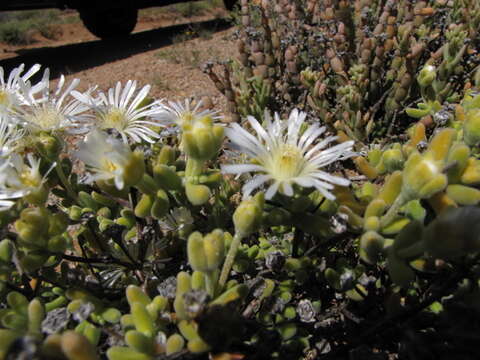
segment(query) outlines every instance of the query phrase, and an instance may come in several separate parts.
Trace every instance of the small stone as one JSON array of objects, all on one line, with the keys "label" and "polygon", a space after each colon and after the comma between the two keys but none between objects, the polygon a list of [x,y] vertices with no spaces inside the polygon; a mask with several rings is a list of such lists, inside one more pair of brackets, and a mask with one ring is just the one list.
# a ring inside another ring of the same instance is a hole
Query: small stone
[{"label": "small stone", "polygon": [[278,251],[274,251],[267,254],[265,260],[265,264],[268,269],[274,272],[276,272],[280,271],[285,263],[285,256],[282,251],[276,250]]},{"label": "small stone", "polygon": [[59,333],[66,328],[70,319],[70,315],[66,307],[61,307],[48,312],[45,318],[42,322],[42,332],[49,334]]}]

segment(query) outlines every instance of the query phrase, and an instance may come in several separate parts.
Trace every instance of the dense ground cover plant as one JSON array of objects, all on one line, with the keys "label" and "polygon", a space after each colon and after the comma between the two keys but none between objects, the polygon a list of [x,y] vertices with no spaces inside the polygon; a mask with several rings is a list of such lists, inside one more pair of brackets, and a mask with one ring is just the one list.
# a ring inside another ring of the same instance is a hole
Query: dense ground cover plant
[{"label": "dense ground cover plant", "polygon": [[[420,102],[423,113],[434,116],[431,121],[442,122],[441,118],[435,116],[445,102],[458,101],[463,95],[464,87],[478,63],[480,16],[480,4],[473,0],[450,1],[372,0],[339,1],[325,0],[292,0],[254,1],[243,0],[240,7],[238,40],[239,58],[227,66],[223,75],[214,74],[211,68],[206,69],[228,100],[234,121],[247,114],[261,118],[265,108],[287,114],[294,106],[312,114],[342,136],[357,140],[358,144],[401,134],[412,123],[412,119],[404,108]],[[437,69],[430,75],[424,75],[436,91],[423,91],[415,79],[417,74],[427,64]]]},{"label": "dense ground cover plant", "polygon": [[[450,87],[440,82],[449,60],[422,64],[413,73],[412,87],[418,90],[420,102],[403,103],[398,113],[406,121],[393,138],[385,138],[378,144],[367,144],[367,139],[337,128],[310,107],[304,112],[294,96],[277,102],[250,98],[248,112],[241,101],[233,104],[240,121],[226,125],[222,114],[189,100],[177,103],[149,98],[149,86],[138,87],[134,80],[119,84],[105,92],[92,88],[83,93],[76,90],[79,80],[50,87],[48,69],[38,82],[32,80],[41,70],[40,64],[26,70],[22,65],[0,78],[0,358],[78,359],[300,359],[477,358],[479,278],[480,162],[480,73],[476,49],[459,47],[447,56],[468,56],[469,73],[450,79]],[[268,90],[268,81],[257,77],[247,80],[260,92]],[[461,11],[451,2],[436,1],[433,8]],[[376,2],[361,2],[367,10],[382,9]],[[338,8],[345,3],[305,2]],[[377,116],[386,116],[386,103],[381,102]],[[332,103],[342,111],[349,112],[348,103]],[[294,8],[304,2],[284,1]],[[466,32],[463,23],[456,33]],[[470,2],[473,17],[477,8]],[[397,6],[387,0],[383,6]]]}]

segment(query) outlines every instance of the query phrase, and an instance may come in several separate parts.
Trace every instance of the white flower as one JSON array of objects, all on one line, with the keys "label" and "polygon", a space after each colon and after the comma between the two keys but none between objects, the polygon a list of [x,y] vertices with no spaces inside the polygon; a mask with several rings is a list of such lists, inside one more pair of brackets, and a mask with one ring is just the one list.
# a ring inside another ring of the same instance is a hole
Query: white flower
[{"label": "white flower", "polygon": [[72,134],[86,133],[89,129],[89,123],[92,117],[85,112],[90,108],[76,99],[67,100],[71,93],[78,85],[81,80],[75,79],[67,86],[65,86],[65,78],[62,74],[54,93],[50,95],[49,88],[49,71],[47,68],[41,81],[44,85],[41,91],[41,97],[37,98],[32,91],[24,90],[26,94],[25,99],[26,106],[20,108],[16,115],[17,121],[32,132],[37,132],[41,131],[54,132],[65,131]]},{"label": "white flower", "polygon": [[128,145],[119,140],[105,134],[97,129],[95,129],[88,134],[84,141],[79,144],[79,149],[74,155],[81,160],[94,171],[94,174],[90,174],[88,181],[91,182],[99,180],[109,180],[113,179],[116,187],[121,190],[125,187],[127,177],[135,176],[137,174],[128,174],[127,172],[132,171],[131,165],[134,160],[134,154]]},{"label": "white flower", "polygon": [[256,119],[250,116],[246,119],[258,135],[255,137],[236,123],[226,129],[226,133],[236,149],[247,154],[251,158],[251,162],[247,164],[239,164],[223,165],[221,170],[225,173],[241,174],[251,172],[258,172],[259,174],[255,176],[243,186],[244,197],[248,197],[252,191],[267,183],[269,184],[264,198],[271,199],[279,191],[285,195],[292,196],[294,192],[292,185],[296,184],[302,187],[314,187],[328,199],[335,199],[334,195],[329,190],[333,189],[334,185],[349,186],[349,181],[344,178],[332,175],[321,170],[321,168],[338,160],[347,159],[355,154],[351,151],[354,141],[349,141],[327,148],[329,144],[336,140],[336,136],[330,136],[317,142],[318,137],[327,130],[317,124],[310,125],[302,134],[300,130],[305,121],[306,114],[295,109],[291,113],[288,121],[282,121],[276,113],[274,122],[266,116],[266,128],[262,127]]},{"label": "white flower", "polygon": [[223,118],[217,113],[219,112],[208,109],[203,110],[199,110],[202,105],[201,99],[193,108],[189,99],[185,99],[184,103],[180,102],[173,102],[169,101],[168,105],[162,104],[161,107],[162,111],[155,115],[155,119],[156,119],[163,123],[168,124],[175,124],[181,127],[182,125],[191,124],[197,120],[207,116],[211,117],[214,121]]},{"label": "white flower", "polygon": [[23,159],[19,154],[13,153],[10,157],[1,159],[0,172],[0,200],[17,198],[26,196],[32,193],[41,191],[49,173],[57,164],[53,163],[43,176],[40,171],[40,159],[35,159],[31,153],[27,155],[28,164],[25,163]]},{"label": "white flower", "polygon": [[[42,82],[32,87],[29,80],[33,75],[39,71],[41,66],[38,64],[33,65],[26,73],[22,75],[25,66],[22,64],[14,69],[9,74],[7,79],[5,79],[4,69],[0,66],[0,111],[10,110],[23,104],[27,95],[23,92],[26,90],[31,97],[43,89],[44,85]],[[21,87],[21,83],[24,83],[23,87]]]},{"label": "white flower", "polygon": [[18,128],[18,126],[10,121],[6,114],[0,113],[0,157],[5,157],[11,154],[17,147],[19,142],[24,136],[24,131]]},{"label": "white flower", "polygon": [[160,127],[161,125],[155,121],[146,120],[146,118],[154,116],[160,112],[159,102],[155,101],[145,104],[148,93],[150,89],[150,85],[145,85],[133,98],[137,85],[136,81],[129,80],[126,84],[123,90],[120,82],[117,83],[115,87],[108,90],[108,94],[101,92],[98,93],[98,98],[94,98],[91,94],[83,94],[75,91],[73,95],[82,102],[88,105],[96,112],[97,118],[96,126],[102,130],[114,129],[120,134],[124,142],[128,142],[127,137],[129,137],[135,142],[145,141],[151,143],[155,142],[155,139],[160,138],[159,134],[151,129],[152,126]]},{"label": "white flower", "polygon": [[187,208],[183,207],[177,207],[170,211],[170,214],[167,214],[163,220],[159,221],[161,228],[166,231],[177,231],[181,230],[187,226],[193,224],[194,220],[190,212]]}]

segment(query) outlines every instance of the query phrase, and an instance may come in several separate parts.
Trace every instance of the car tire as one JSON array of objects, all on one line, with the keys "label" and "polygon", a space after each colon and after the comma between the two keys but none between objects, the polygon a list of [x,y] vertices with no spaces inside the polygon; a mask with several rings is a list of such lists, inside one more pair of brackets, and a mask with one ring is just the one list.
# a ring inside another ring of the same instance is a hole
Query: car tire
[{"label": "car tire", "polygon": [[137,21],[138,9],[134,8],[115,8],[104,10],[88,9],[80,9],[80,17],[85,27],[94,35],[102,39],[118,38],[128,36],[134,29]]},{"label": "car tire", "polygon": [[226,9],[230,11],[234,9],[234,7],[238,1],[239,0],[223,0],[224,2],[224,6],[225,4]]}]

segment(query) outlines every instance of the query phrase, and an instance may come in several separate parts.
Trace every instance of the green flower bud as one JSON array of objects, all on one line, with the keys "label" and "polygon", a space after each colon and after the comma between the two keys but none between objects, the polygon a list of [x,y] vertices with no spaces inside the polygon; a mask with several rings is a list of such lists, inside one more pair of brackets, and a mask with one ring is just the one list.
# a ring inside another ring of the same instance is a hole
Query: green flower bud
[{"label": "green flower bud", "polygon": [[187,347],[189,351],[195,354],[196,353],[201,353],[206,352],[211,349],[210,348],[208,344],[203,341],[200,337],[196,338],[188,341]]},{"label": "green flower bud", "polygon": [[211,117],[205,117],[192,124],[183,125],[182,143],[184,151],[188,156],[197,160],[207,161],[214,157],[219,150],[223,140],[224,128],[218,125],[213,125],[213,121]]},{"label": "green flower bud", "polygon": [[131,156],[128,163],[124,166],[124,175],[125,187],[133,186],[141,181],[145,172],[145,168],[144,155],[142,151],[134,151]]},{"label": "green flower bud", "polygon": [[383,237],[374,231],[368,231],[363,234],[360,240],[360,257],[366,262],[370,264],[375,264],[378,262],[383,251],[385,241]]},{"label": "green flower bud", "polygon": [[466,185],[476,185],[480,184],[480,160],[473,157],[470,157],[467,162],[466,168],[461,176],[461,182]]},{"label": "green flower bud", "polygon": [[7,263],[11,263],[14,247],[14,246],[13,242],[9,239],[4,239],[0,241],[0,261]]},{"label": "green flower bud", "polygon": [[78,221],[81,219],[82,215],[82,208],[76,205],[72,205],[68,210],[69,217],[71,220]]},{"label": "green flower bud", "polygon": [[137,351],[128,347],[112,346],[114,347],[109,348],[107,352],[107,356],[109,360],[151,360],[154,358],[152,355],[148,355]]},{"label": "green flower bud", "polygon": [[252,198],[242,201],[235,211],[233,215],[233,220],[235,227],[236,233],[243,237],[248,235],[256,231],[260,227],[261,223],[264,204],[264,196],[263,192],[258,193]]},{"label": "green flower bud", "polygon": [[67,230],[68,224],[68,218],[66,214],[62,212],[58,212],[50,216],[48,220],[49,224],[48,234],[51,236],[61,234]]},{"label": "green flower bud", "polygon": [[68,245],[67,242],[66,238],[62,235],[57,235],[52,237],[48,240],[47,247],[48,251],[55,253],[63,253],[66,249]]},{"label": "green flower bud", "polygon": [[206,288],[206,283],[205,274],[201,271],[195,271],[192,273],[191,282],[192,289],[197,290],[205,290]]},{"label": "green flower bud", "polygon": [[101,313],[101,317],[108,322],[112,324],[115,324],[119,322],[122,315],[120,311],[118,309],[114,308],[107,308],[106,310]]},{"label": "green flower bud", "polygon": [[427,64],[422,69],[419,73],[417,80],[419,84],[422,88],[424,88],[431,85],[436,78],[436,69],[434,66]]},{"label": "green flower bud", "polygon": [[135,330],[131,330],[125,333],[125,341],[127,345],[139,352],[144,353],[150,354],[154,355],[154,346],[152,338],[148,337],[141,332]]},{"label": "green flower bud", "polygon": [[436,193],[441,191],[446,187],[448,183],[446,175],[442,173],[442,163],[426,156],[422,156],[418,152],[414,152],[410,156],[405,165],[405,168],[403,172],[403,182],[402,193],[405,199],[414,199],[416,198],[425,199],[430,197]]},{"label": "green flower bud", "polygon": [[155,160],[155,165],[153,166],[160,165],[168,165],[166,166],[172,165],[175,161],[176,156],[175,155],[175,149],[170,146],[166,145],[163,145]]},{"label": "green flower bud", "polygon": [[455,143],[450,150],[446,163],[450,165],[447,174],[450,184],[454,183],[458,183],[461,181],[461,177],[467,166],[470,155],[470,148],[463,143]]},{"label": "green flower bud", "polygon": [[154,178],[157,184],[162,188],[166,190],[173,190],[177,191],[182,189],[182,180],[175,171],[166,165],[159,164],[154,166],[153,171]]},{"label": "green flower bud", "polygon": [[22,333],[20,332],[15,331],[7,329],[0,329],[0,357],[1,359],[5,359],[8,351],[9,351],[10,346],[14,341],[22,336]]},{"label": "green flower bud", "polygon": [[480,190],[470,187],[462,185],[456,184],[451,185],[447,186],[446,190],[446,194],[459,205],[477,205],[480,201]]},{"label": "green flower bud", "polygon": [[45,317],[45,306],[41,303],[39,299],[33,299],[28,306],[28,333],[32,335],[37,337],[41,337],[42,333],[42,323]]},{"label": "green flower bud", "polygon": [[183,294],[190,290],[191,290],[191,279],[189,274],[185,272],[179,272],[177,275],[177,281],[176,296],[174,302],[174,307],[176,314],[179,319],[189,319],[185,308],[185,304],[183,298]]},{"label": "green flower bud", "polygon": [[151,337],[155,335],[155,326],[153,321],[149,313],[146,308],[143,304],[138,302],[134,302],[131,306],[131,312],[132,316],[136,329],[145,335]]},{"label": "green flower bud", "polygon": [[91,195],[84,191],[80,191],[78,194],[78,199],[80,204],[84,207],[90,208],[96,211],[100,208],[100,205],[93,199]]},{"label": "green flower bud", "polygon": [[249,289],[247,288],[249,287],[244,284],[239,284],[234,287],[227,290],[210,303],[210,305],[225,305],[233,301],[241,300],[247,296]]},{"label": "green flower bud", "polygon": [[197,185],[189,183],[186,183],[185,188],[187,197],[190,202],[194,205],[202,205],[206,203],[209,199],[211,194],[210,189],[205,185]]},{"label": "green flower bud", "polygon": [[134,303],[140,303],[146,306],[152,302],[151,298],[139,287],[135,285],[129,285],[126,290],[126,294],[127,300],[130,306]]},{"label": "green flower bud", "polygon": [[182,320],[177,324],[178,329],[185,339],[189,340],[193,340],[194,339],[199,338],[197,327],[198,327],[196,323],[192,321]]},{"label": "green flower bud", "polygon": [[293,323],[288,323],[283,325],[282,325],[277,328],[281,336],[284,341],[288,340],[295,336],[297,332],[297,328],[295,324]]},{"label": "green flower bud", "polygon": [[40,132],[42,133],[37,134],[35,140],[35,146],[39,152],[44,157],[52,161],[57,160],[59,155],[63,148],[63,142],[57,137],[45,132]]},{"label": "green flower bud", "polygon": [[134,218],[128,218],[121,216],[123,217],[116,218],[114,222],[119,225],[126,227],[128,229],[132,229],[136,224],[136,222]]},{"label": "green flower bud", "polygon": [[477,146],[480,142],[480,109],[476,108],[478,109],[474,109],[467,111],[465,119],[463,123],[463,130],[465,143],[470,146]]},{"label": "green flower bud", "polygon": [[101,194],[97,192],[93,191],[91,194],[92,199],[99,204],[105,206],[109,208],[115,208],[117,204],[116,201],[109,197]]},{"label": "green flower bud", "polygon": [[163,189],[162,191],[161,189],[157,191],[155,199],[153,204],[151,208],[151,216],[156,219],[160,219],[164,217],[168,211],[170,204],[169,199],[167,194]]},{"label": "green flower bud", "polygon": [[24,197],[25,201],[33,205],[39,206],[43,206],[48,198],[49,192],[48,188],[44,185],[42,185],[37,187]]},{"label": "green flower bud", "polygon": [[21,254],[19,257],[20,262],[23,269],[27,272],[32,272],[38,269],[43,266],[48,259],[50,255],[40,251],[38,252],[34,252],[32,251],[27,254]]},{"label": "green flower bud", "polygon": [[177,334],[173,334],[167,339],[166,346],[166,352],[167,356],[181,351],[184,348],[185,344],[184,338],[181,335]]},{"label": "green flower bud", "polygon": [[391,173],[397,170],[401,170],[403,166],[404,160],[403,154],[401,150],[399,149],[389,149],[384,152],[382,158],[381,165],[383,165],[383,169],[385,170],[380,172],[386,172],[384,171]]},{"label": "green flower bud", "polygon": [[392,205],[395,200],[401,192],[403,179],[401,171],[397,171],[392,174],[386,178],[385,182],[377,198],[382,200],[388,205]]},{"label": "green flower bud", "polygon": [[61,347],[63,352],[69,360],[98,360],[95,350],[94,346],[88,341],[86,337],[74,331],[68,330],[62,334],[61,343]]},{"label": "green flower bud", "polygon": [[153,195],[149,194],[142,194],[140,201],[136,204],[134,212],[136,217],[143,218],[150,216],[152,207],[154,202],[155,198]]}]

